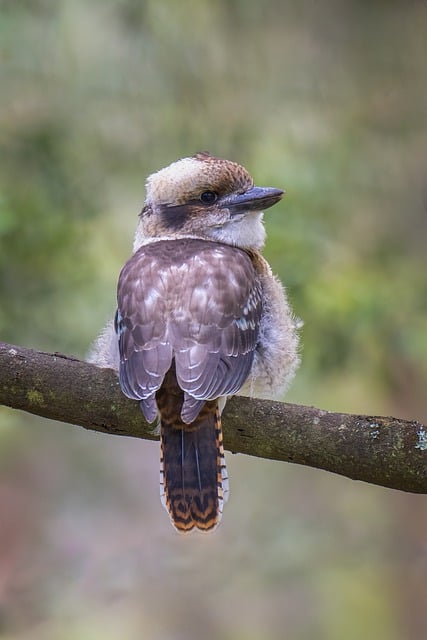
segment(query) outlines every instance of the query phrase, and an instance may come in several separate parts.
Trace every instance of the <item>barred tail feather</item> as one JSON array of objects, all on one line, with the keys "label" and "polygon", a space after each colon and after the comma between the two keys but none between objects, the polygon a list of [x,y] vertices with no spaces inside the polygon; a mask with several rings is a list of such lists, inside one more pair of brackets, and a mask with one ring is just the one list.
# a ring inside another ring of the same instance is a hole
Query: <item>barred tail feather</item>
[{"label": "barred tail feather", "polygon": [[160,490],[162,502],[169,513],[173,525],[180,533],[186,533],[196,528],[203,532],[214,531],[221,519],[224,501],[228,498],[229,487],[224,453],[220,412],[217,405],[213,411],[208,412],[196,426],[190,425],[186,428],[177,428],[161,420],[161,445]]}]

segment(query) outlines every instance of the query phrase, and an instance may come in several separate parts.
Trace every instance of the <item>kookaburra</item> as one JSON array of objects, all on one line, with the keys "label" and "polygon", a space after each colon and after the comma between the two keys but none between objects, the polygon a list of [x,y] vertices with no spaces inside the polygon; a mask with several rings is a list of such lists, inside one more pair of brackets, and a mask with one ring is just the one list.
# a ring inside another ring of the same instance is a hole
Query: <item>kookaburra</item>
[{"label": "kookaburra", "polygon": [[148,423],[158,420],[160,427],[161,451],[161,498],[177,530],[184,533],[195,528],[204,531],[213,530],[219,523],[228,491],[228,481],[222,439],[221,412],[227,397],[237,393],[249,396],[271,397],[283,392],[293,377],[299,362],[297,326],[283,288],[260,253],[265,239],[262,211],[277,203],[283,196],[283,190],[255,186],[249,173],[240,165],[204,152],[175,162],[150,176],[146,184],[146,199],[136,232],[132,256],[122,269],[118,283],[116,316],[93,345],[89,360],[100,366],[113,368],[118,372],[122,392],[138,402]]}]

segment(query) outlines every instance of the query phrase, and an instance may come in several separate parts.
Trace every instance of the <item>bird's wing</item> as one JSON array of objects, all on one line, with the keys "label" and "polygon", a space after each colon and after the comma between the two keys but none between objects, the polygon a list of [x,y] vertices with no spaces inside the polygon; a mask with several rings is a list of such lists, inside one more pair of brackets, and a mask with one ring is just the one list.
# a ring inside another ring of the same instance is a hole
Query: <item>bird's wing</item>
[{"label": "bird's wing", "polygon": [[119,278],[117,294],[117,309],[115,322],[116,332],[118,336],[120,359],[119,377],[122,390],[129,398],[143,400],[141,406],[148,421],[152,421],[156,418],[157,412],[154,395],[161,385],[165,374],[171,366],[172,358],[172,347],[167,338],[167,269],[161,260],[154,252],[140,250],[132,256],[123,268]]},{"label": "bird's wing", "polygon": [[250,258],[244,251],[230,246],[199,240],[183,239],[157,242],[142,247],[125,265],[119,278],[117,324],[121,360],[120,379],[123,391],[130,397],[137,399],[152,399],[151,411],[155,411],[154,397],[174,357],[178,384],[184,392],[184,405],[180,416],[186,423],[194,420],[205,400],[237,392],[249,375],[258,338],[262,308],[261,285]]}]

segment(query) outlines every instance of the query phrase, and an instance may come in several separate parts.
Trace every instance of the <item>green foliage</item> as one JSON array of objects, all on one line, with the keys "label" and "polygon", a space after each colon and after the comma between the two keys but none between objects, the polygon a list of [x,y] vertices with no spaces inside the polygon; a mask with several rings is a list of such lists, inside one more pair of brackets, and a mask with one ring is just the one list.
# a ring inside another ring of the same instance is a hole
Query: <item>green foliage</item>
[{"label": "green foliage", "polygon": [[[97,0],[87,1],[7,0],[0,1],[0,339],[32,346],[82,354],[112,312],[118,271],[131,251],[132,235],[144,197],[144,179],[148,174],[178,158],[204,149],[244,164],[258,183],[287,189],[284,202],[266,213],[268,259],[287,287],[297,315],[304,320],[302,366],[288,398],[333,409],[372,413],[386,410],[425,419],[427,371],[427,307],[426,208],[427,86],[425,81],[427,9],[424,2],[338,2],[227,0]],[[284,626],[294,638],[349,637],[349,629],[389,640],[394,605],[386,593],[374,600],[383,579],[384,494],[373,494],[371,505],[356,490],[307,477],[307,470],[292,484],[290,470],[261,466],[256,474],[251,460],[244,469],[245,485],[225,515],[230,524],[214,549],[212,583],[206,573],[206,541],[187,549],[186,589],[182,590],[182,547],[150,545],[143,569],[169,584],[179,610],[188,611],[188,602],[201,597],[200,583],[212,596],[197,635],[185,631],[183,637],[283,637]],[[52,426],[47,426],[37,451],[42,469],[34,468],[33,450],[22,454],[21,466],[42,479],[46,468],[52,476],[36,485],[48,494],[58,482],[57,504],[65,502],[82,450],[87,451],[87,475],[93,467],[114,467],[122,443],[115,441],[103,460],[99,440],[70,447],[69,458],[52,444]],[[132,523],[117,538],[147,524],[119,511],[110,520],[93,506],[105,497],[100,486],[96,498],[84,508],[64,504],[87,534],[111,531],[124,516]],[[146,611],[142,625],[146,635],[161,637],[165,585],[157,580],[155,596],[140,586]],[[108,614],[104,625],[97,617],[82,623],[76,635],[109,636]],[[52,593],[63,590],[76,565],[64,541],[67,579],[51,580]],[[228,595],[214,586],[220,583],[243,593],[244,604],[234,598],[238,613],[229,607]],[[16,419],[5,413],[0,424],[12,450]],[[108,488],[109,507],[123,499],[113,489],[119,481],[113,473]],[[126,569],[122,582],[136,583],[133,552]],[[205,623],[218,595],[225,627],[213,616]],[[113,577],[107,598],[116,599],[117,567],[108,565]],[[313,604],[317,596],[327,599],[328,621]],[[298,602],[304,615],[285,611],[282,600]],[[67,525],[51,516],[66,542],[70,522],[60,511]],[[123,487],[132,480],[125,475],[133,444],[122,461]],[[260,574],[264,591],[272,581],[271,597],[260,600]],[[371,598],[369,631],[360,625]],[[134,515],[142,498],[138,482],[138,495],[129,508]],[[353,569],[352,580],[343,586],[346,563]],[[355,558],[369,548],[365,569]],[[109,552],[107,546],[96,570],[101,573]],[[169,560],[177,571],[175,582],[168,577]],[[43,584],[45,575],[35,568],[35,584]],[[157,499],[149,517],[151,529],[157,515]],[[42,528],[43,510],[31,521]],[[191,574],[194,550],[200,566]],[[340,616],[333,610],[338,588]],[[33,530],[24,518],[18,530]],[[164,514],[160,512],[158,530],[163,532]],[[161,568],[152,560],[167,557]],[[189,589],[190,573],[198,592]],[[55,597],[47,598],[55,613]],[[276,505],[284,504],[283,520]]]},{"label": "green foliage", "polygon": [[[3,82],[7,99],[3,112],[0,253],[2,309],[0,323],[2,338],[54,348],[84,350],[86,342],[107,315],[106,295],[99,288],[107,285],[109,304],[113,297],[115,272],[130,250],[132,230],[143,199],[143,178],[173,159],[203,149],[240,161],[250,169],[258,182],[286,187],[288,196],[280,207],[266,215],[269,234],[267,253],[288,288],[298,315],[304,319],[304,363],[310,376],[349,369],[372,380],[383,376],[392,349],[422,368],[426,346],[422,317],[425,312],[424,244],[418,230],[425,231],[425,212],[422,202],[422,166],[426,100],[422,64],[423,33],[417,10],[362,6],[351,2],[326,21],[323,10],[276,3],[194,2],[59,3],[50,11],[47,3],[6,3],[1,19]],[[70,321],[77,304],[85,323]],[[402,303],[410,321],[402,318]],[[402,46],[392,47],[397,35]]]},{"label": "green foliage", "polygon": [[366,385],[367,401],[379,407],[396,388],[389,367],[408,366],[425,381],[426,230],[424,177],[427,103],[424,75],[424,7],[351,2],[325,10],[311,3],[247,2],[110,1],[86,3],[4,2],[0,20],[3,103],[1,115],[0,248],[0,333],[3,339],[82,354],[113,308],[116,275],[130,251],[132,234],[144,195],[144,176],[177,158],[204,149],[241,162],[252,172],[257,182],[285,187],[288,195],[280,206],[266,213],[268,232],[267,255],[288,289],[297,313],[303,320],[303,367],[294,390],[301,400],[339,375]]}]

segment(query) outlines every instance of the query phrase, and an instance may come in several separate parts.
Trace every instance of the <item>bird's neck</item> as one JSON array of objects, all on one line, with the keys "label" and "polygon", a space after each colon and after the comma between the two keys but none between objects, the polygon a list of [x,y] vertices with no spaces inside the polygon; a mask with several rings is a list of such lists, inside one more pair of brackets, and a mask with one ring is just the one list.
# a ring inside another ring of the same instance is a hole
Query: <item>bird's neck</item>
[{"label": "bird's neck", "polygon": [[262,212],[255,212],[238,219],[233,219],[222,226],[214,227],[208,227],[201,230],[195,229],[169,232],[163,229],[159,233],[156,229],[150,228],[140,219],[134,238],[133,251],[136,252],[141,246],[161,240],[172,240],[188,238],[199,239],[216,242],[229,245],[248,250],[256,250],[260,251],[264,246],[266,233],[262,220],[263,216]]}]

